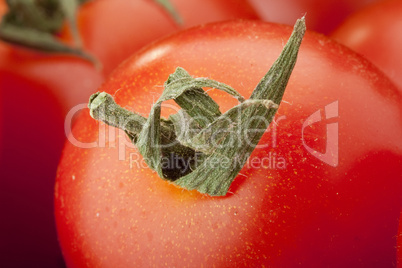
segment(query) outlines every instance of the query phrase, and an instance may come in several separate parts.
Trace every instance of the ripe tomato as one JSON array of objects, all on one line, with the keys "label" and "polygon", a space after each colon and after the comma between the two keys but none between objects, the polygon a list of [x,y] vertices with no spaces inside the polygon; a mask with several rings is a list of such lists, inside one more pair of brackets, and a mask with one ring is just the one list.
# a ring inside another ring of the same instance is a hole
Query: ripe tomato
[{"label": "ripe tomato", "polygon": [[314,30],[326,34],[328,34],[340,24],[348,15],[370,3],[379,0],[332,0],[328,1],[310,0],[284,0],[280,1],[270,0],[249,0],[259,13],[262,18],[268,21],[289,24],[293,24],[296,19],[306,13],[309,19],[307,22],[307,29]]},{"label": "ripe tomato", "polygon": [[357,12],[352,15],[338,28],[332,33],[331,37],[356,51],[366,57],[381,69],[395,82],[402,92],[402,56],[400,49],[402,45],[402,15],[402,1],[396,0],[388,0],[379,2]]},{"label": "ripe tomato", "polygon": [[88,96],[102,81],[101,75],[95,70],[91,64],[81,59],[65,56],[44,55],[40,53],[29,51],[0,42],[0,86],[2,123],[1,127],[2,131],[1,135],[2,141],[0,171],[0,212],[4,219],[0,224],[1,235],[0,266],[8,267],[12,265],[19,267],[28,267],[32,265],[40,267],[56,267],[61,258],[60,251],[58,245],[53,215],[53,200],[54,178],[62,147],[65,139],[64,122],[66,111],[74,104],[83,102]]},{"label": "ripe tomato", "polygon": [[[370,266],[387,267],[395,263],[397,218],[401,209],[402,139],[401,100],[394,85],[370,63],[350,50],[322,36],[309,32],[304,38],[296,65],[274,123],[250,158],[256,161],[246,165],[239,174],[225,197],[210,197],[194,191],[186,191],[162,180],[144,164],[137,151],[126,139],[124,133],[98,123],[90,117],[87,111],[79,116],[63,152],[57,175],[55,194],[55,210],[58,233],[64,256],[69,267],[89,267],[176,266],[254,266],[290,267],[301,265],[305,267],[365,267]],[[147,116],[153,102],[161,95],[164,81],[179,65],[196,77],[207,77],[228,84],[247,98],[279,54],[291,31],[290,27],[254,21],[235,21],[192,28],[157,42],[131,57],[118,67],[100,89],[114,95],[117,104]],[[237,103],[222,93],[210,90],[211,96],[218,102],[223,112]],[[174,109],[170,106],[162,111],[166,117]]]},{"label": "ripe tomato", "polygon": [[[1,199],[0,212],[7,220],[0,222],[0,266],[41,267],[57,267],[61,258],[55,229],[53,207],[54,181],[57,165],[65,138],[64,125],[66,114],[73,106],[87,101],[90,95],[103,81],[103,74],[94,68],[92,64],[76,57],[61,55],[52,55],[30,50],[0,42],[0,113],[5,119],[0,122],[2,141],[0,171],[0,193]],[[104,73],[108,72],[120,61],[146,43],[160,36],[179,29],[160,7],[151,1],[112,0],[108,1],[97,0],[83,6],[79,15],[79,27],[84,44],[89,52],[95,54],[104,66]],[[254,12],[242,1],[173,1],[183,15],[186,27],[212,20],[221,20],[238,17],[255,18]],[[71,39],[67,26],[59,35],[61,40]],[[6,11],[5,1],[0,1],[0,16]],[[192,6],[187,2],[195,2]]]},{"label": "ripe tomato", "polygon": [[154,1],[144,0],[134,1],[120,0],[106,1],[98,0],[96,1],[91,1],[81,7],[78,16],[78,20],[81,33],[85,47],[90,51],[102,62],[104,74],[108,74],[122,61],[143,46],[163,36],[185,28],[208,22],[238,18],[249,19],[257,19],[258,17],[255,12],[245,0],[172,0],[170,1],[182,18],[183,24],[179,25],[162,9]]},{"label": "ripe tomato", "polygon": [[[60,55],[52,55],[26,49],[0,41],[0,113],[2,118],[0,122],[1,135],[0,139],[0,213],[2,217],[0,224],[0,267],[63,267],[63,260],[57,239],[56,228],[54,220],[53,205],[54,179],[62,147],[65,140],[64,125],[64,119],[67,112],[71,107],[86,100],[94,88],[98,87],[103,79],[102,75],[94,68],[92,64],[76,57]],[[0,4],[5,7],[4,0]]]}]

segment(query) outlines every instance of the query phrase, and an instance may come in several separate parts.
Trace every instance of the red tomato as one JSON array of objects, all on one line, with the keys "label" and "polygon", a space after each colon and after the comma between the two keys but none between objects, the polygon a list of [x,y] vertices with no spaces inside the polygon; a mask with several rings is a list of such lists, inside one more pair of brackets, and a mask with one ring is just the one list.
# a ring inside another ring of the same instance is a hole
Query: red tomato
[{"label": "red tomato", "polygon": [[61,257],[56,235],[53,212],[53,200],[54,178],[63,143],[65,139],[64,126],[64,120],[67,109],[73,105],[85,101],[94,88],[100,85],[102,78],[89,62],[76,58],[67,56],[53,56],[27,51],[0,42],[0,85],[2,124],[2,141],[0,171],[0,211],[1,215],[6,215],[0,225],[1,235],[0,266],[8,267],[12,264],[18,267],[29,267],[33,265],[40,267],[58,267]]},{"label": "red tomato", "polygon": [[[64,122],[66,114],[73,106],[85,102],[103,80],[103,75],[90,63],[72,56],[51,55],[25,49],[0,42],[0,114],[5,120],[0,122],[2,141],[0,171],[0,215],[4,215],[4,220],[0,224],[0,267],[14,266],[25,267],[53,267],[62,266],[55,228],[53,206],[54,180],[64,138]],[[125,0],[99,1],[89,3],[83,7],[79,15],[79,25],[84,43],[89,51],[97,56],[103,65],[106,74],[120,61],[146,43],[160,36],[179,29],[166,14],[154,2]],[[186,27],[207,21],[239,17],[252,18],[256,17],[247,4],[237,0],[227,1],[173,1],[183,16]],[[65,30],[60,35],[61,40],[68,40],[70,36]],[[0,16],[5,12],[5,2],[0,0]],[[195,2],[190,7],[188,2]]]},{"label": "red tomato", "polygon": [[172,0],[170,1],[183,19],[183,24],[180,26],[161,8],[153,1],[147,0],[133,1],[121,0],[105,1],[100,0],[96,1],[92,1],[83,6],[79,13],[79,23],[85,46],[90,51],[103,63],[103,72],[108,75],[119,63],[146,44],[165,35],[172,33],[178,30],[199,24],[209,22],[239,18],[248,19],[258,19],[257,15],[251,8],[247,1],[241,0]]},{"label": "red tomato", "polygon": [[331,37],[356,51],[366,57],[386,73],[397,85],[402,92],[402,54],[399,52],[402,45],[402,1],[396,0],[382,1],[363,9],[349,17],[341,26],[335,30]]},{"label": "red tomato", "polygon": [[[401,209],[402,140],[401,99],[392,83],[370,63],[350,50],[322,36],[309,32],[304,38],[296,65],[274,123],[250,158],[258,164],[248,164],[242,170],[225,197],[212,197],[181,189],[161,179],[143,163],[136,149],[129,145],[124,133],[97,123],[87,112],[80,115],[63,152],[57,175],[55,194],[55,207],[58,235],[68,267],[88,267],[177,266],[232,267],[248,266],[292,267],[299,265],[306,267],[388,267],[395,263],[397,218]],[[291,31],[290,27],[253,21],[238,21],[208,25],[187,30],[155,43],[131,57],[116,69],[100,89],[113,95],[119,105],[145,115],[149,113],[151,105],[162,93],[164,80],[180,65],[195,77],[207,77],[231,85],[247,98],[278,55]],[[210,91],[211,96],[220,104],[223,111],[237,103],[223,93]],[[163,113],[166,117],[173,110],[164,108]]]},{"label": "red tomato", "polygon": [[361,8],[369,3],[374,2],[379,0],[331,0],[327,1],[313,0],[284,0],[280,1],[270,0],[249,0],[259,13],[262,18],[267,21],[282,23],[292,25],[296,19],[306,13],[308,17],[307,26],[308,29],[317,31],[326,34],[328,34],[336,28],[348,15]]},{"label": "red tomato", "polygon": [[[98,87],[103,79],[100,73],[94,68],[92,64],[76,57],[51,55],[21,48],[0,41],[0,113],[2,117],[0,121],[1,136],[0,163],[0,214],[3,218],[0,222],[0,267],[63,267],[63,260],[57,238],[53,203],[54,179],[62,147],[65,140],[64,125],[65,115],[71,107],[79,103],[85,102],[93,90]],[[1,5],[5,7],[4,2],[0,1]]]}]

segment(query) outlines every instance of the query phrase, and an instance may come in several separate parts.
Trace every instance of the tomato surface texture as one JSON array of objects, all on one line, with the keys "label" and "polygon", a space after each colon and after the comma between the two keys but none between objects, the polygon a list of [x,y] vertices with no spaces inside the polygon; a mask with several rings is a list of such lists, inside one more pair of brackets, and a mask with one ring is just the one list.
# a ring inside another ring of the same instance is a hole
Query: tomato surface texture
[{"label": "tomato surface texture", "polygon": [[[161,179],[143,163],[137,150],[126,138],[124,133],[93,120],[86,111],[78,118],[63,152],[57,175],[55,194],[55,208],[58,234],[67,265],[71,267],[143,267],[154,266],[254,267],[261,265],[276,267],[291,267],[299,265],[306,267],[392,267],[396,262],[396,237],[402,198],[400,193],[402,168],[402,120],[401,99],[395,86],[369,62],[345,47],[321,35],[307,32],[302,43],[297,62],[275,119],[246,164],[231,186],[228,194],[223,197],[213,197],[179,188]],[[235,21],[205,25],[184,31],[157,42],[131,57],[118,67],[100,89],[113,95],[119,105],[147,116],[153,103],[158,99],[168,76],[180,65],[195,77],[207,77],[230,85],[247,98],[278,56],[292,29],[287,26],[251,21]],[[236,104],[236,100],[212,89],[209,93],[224,112]],[[165,117],[176,111],[173,104],[161,110]]]}]

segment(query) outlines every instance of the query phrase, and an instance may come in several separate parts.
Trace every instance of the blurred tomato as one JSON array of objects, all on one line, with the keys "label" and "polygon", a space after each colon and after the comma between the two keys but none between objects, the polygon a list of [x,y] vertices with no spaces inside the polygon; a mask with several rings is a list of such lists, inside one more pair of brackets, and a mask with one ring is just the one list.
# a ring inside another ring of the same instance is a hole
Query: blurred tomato
[{"label": "blurred tomato", "polygon": [[398,0],[388,0],[376,3],[352,15],[338,28],[334,32],[331,37],[358,52],[370,60],[386,73],[399,87],[402,93],[402,55],[401,51],[402,43],[402,1]]},{"label": "blurred tomato", "polygon": [[[64,117],[68,110],[76,104],[86,101],[88,97],[103,80],[102,75],[96,70],[92,64],[77,57],[46,54],[16,46],[0,41],[0,157],[0,214],[2,218],[0,222],[0,267],[65,267],[57,239],[53,213],[53,195],[54,179],[61,150],[65,138],[64,131]],[[0,1],[0,14],[4,14],[6,7],[4,1]]]},{"label": "blurred tomato", "polygon": [[30,267],[33,263],[35,267],[56,267],[61,258],[56,237],[53,215],[52,195],[55,175],[59,157],[65,137],[63,128],[65,112],[73,104],[83,102],[87,97],[102,81],[101,76],[90,63],[78,58],[67,56],[52,56],[38,53],[11,46],[0,42],[0,82],[1,108],[0,113],[3,117],[2,128],[2,143],[0,171],[0,215],[6,215],[0,223],[0,267],[7,267],[12,264],[18,267]]},{"label": "blurred tomato", "polygon": [[182,18],[183,24],[179,25],[160,7],[150,0],[131,1],[123,0],[96,0],[88,3],[83,6],[78,15],[79,25],[85,47],[95,55],[102,62],[104,74],[108,74],[122,61],[144,45],[166,35],[185,28],[208,22],[225,20],[238,18],[247,19],[257,19],[258,17],[246,0],[170,0]]},{"label": "blurred tomato", "polygon": [[347,17],[347,15],[361,8],[369,3],[374,2],[379,0],[329,0],[325,1],[317,0],[284,0],[280,1],[272,0],[249,0],[259,13],[264,20],[274,22],[292,25],[297,18],[307,13],[307,29],[314,30],[325,34],[329,33]]}]

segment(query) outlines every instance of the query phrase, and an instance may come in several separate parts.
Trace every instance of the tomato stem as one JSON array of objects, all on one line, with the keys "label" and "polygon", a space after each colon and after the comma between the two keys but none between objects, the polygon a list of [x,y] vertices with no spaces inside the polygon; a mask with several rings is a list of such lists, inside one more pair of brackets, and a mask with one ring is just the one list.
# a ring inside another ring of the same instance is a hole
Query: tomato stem
[{"label": "tomato stem", "polygon": [[102,121],[106,123],[111,126],[119,128],[127,132],[132,136],[138,135],[146,122],[146,118],[142,117],[142,116],[127,110],[117,105],[112,96],[104,92],[100,92],[93,94],[90,98],[89,104],[88,106],[90,110],[90,114],[94,119]]},{"label": "tomato stem", "polygon": [[[54,0],[40,1],[14,0],[12,1],[7,1],[8,7],[8,11],[2,19],[0,26],[0,39],[4,41],[25,47],[50,53],[58,53],[71,54],[92,62],[98,67],[99,64],[93,56],[83,50],[76,22],[76,12],[79,6],[89,0]],[[60,41],[56,36],[61,30],[65,21],[69,23],[73,35],[75,46],[70,46]]]},{"label": "tomato stem", "polygon": [[[193,78],[183,69],[179,67],[169,77],[165,83],[165,88],[161,96],[153,106],[147,119],[133,112],[124,109],[115,103],[112,96],[104,92],[99,92],[91,96],[89,103],[90,113],[93,118],[124,130],[136,146],[150,168],[156,171],[161,178],[173,181],[176,185],[190,190],[194,189],[212,196],[222,196],[226,195],[231,184],[244,165],[268,126],[272,121],[282,99],[287,84],[295,64],[300,46],[305,32],[305,22],[304,17],[297,21],[292,34],[279,57],[259,83],[253,92],[249,100],[245,100],[236,90],[225,84],[205,78]],[[202,88],[217,88],[238,99],[240,103],[223,114],[219,110],[219,106]],[[161,119],[162,102],[173,99],[182,109],[167,119]]]},{"label": "tomato stem", "polygon": [[[137,144],[138,137],[147,123],[147,119],[144,117],[134,112],[127,110],[116,104],[116,103],[111,95],[104,92],[98,92],[91,96],[88,106],[90,110],[90,115],[95,119],[103,122],[111,126],[119,128],[125,131],[125,132],[134,144]],[[158,139],[160,138],[163,149],[163,153],[166,157],[165,161],[169,160],[180,159],[186,161],[177,168],[169,166],[163,169],[161,177],[172,181],[190,172],[197,153],[192,149],[181,144],[177,140],[173,124],[165,120],[161,120]]]},{"label": "tomato stem", "polygon": [[153,1],[164,9],[171,17],[177,25],[183,25],[183,19],[179,13],[173,5],[169,0],[153,0]]}]

